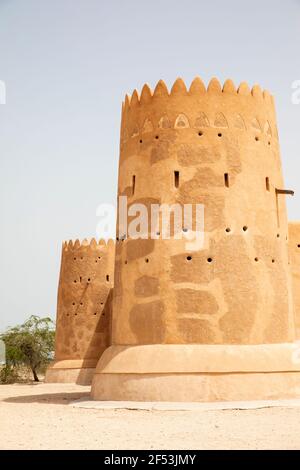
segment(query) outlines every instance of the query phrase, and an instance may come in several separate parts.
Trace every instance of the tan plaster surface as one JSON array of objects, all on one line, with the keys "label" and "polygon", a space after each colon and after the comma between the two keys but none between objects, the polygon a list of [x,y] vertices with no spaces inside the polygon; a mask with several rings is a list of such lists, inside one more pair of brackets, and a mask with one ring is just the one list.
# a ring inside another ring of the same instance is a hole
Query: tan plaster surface
[{"label": "tan plaster surface", "polygon": [[295,315],[296,335],[297,339],[300,339],[300,221],[289,221],[289,251],[290,263],[292,278],[293,285],[294,307]]},{"label": "tan plaster surface", "polygon": [[300,372],[272,372],[268,373],[203,373],[193,374],[189,373],[151,374],[94,374],[91,397],[95,400],[136,401],[165,401],[169,402],[192,401],[196,402],[223,401],[256,400],[295,398],[300,397]]},{"label": "tan plaster surface", "polygon": [[[206,89],[201,79],[196,78],[188,91],[182,79],[177,79],[170,92],[163,81],[159,81],[153,93],[146,84],[140,94],[135,90],[131,97],[126,96],[122,109],[118,195],[128,197],[129,204],[142,203],[149,207],[153,204],[204,204],[204,247],[195,251],[188,249],[185,237],[179,241],[174,235],[185,232],[184,222],[172,232],[170,239],[162,239],[162,225],[145,228],[157,234],[156,239],[132,239],[126,236],[124,221],[117,220],[117,233],[112,331],[112,347],[105,351],[98,364],[92,386],[92,399],[121,400],[207,401],[299,396],[299,361],[295,364],[292,349],[296,334],[288,246],[288,226],[275,110],[273,97],[255,85],[251,91],[244,82],[237,90],[230,79],[223,86],[214,78]],[[127,226],[133,219],[127,216]]]},{"label": "tan plaster surface", "polygon": [[112,346],[105,351],[98,363],[92,384],[91,398],[95,400],[171,401],[191,401],[200,402],[211,401],[258,400],[300,397],[300,343],[288,344],[254,345],[153,345],[131,346]]},{"label": "tan plaster surface", "polygon": [[80,385],[91,385],[93,377],[95,372],[95,368],[61,368],[61,369],[49,367],[46,373],[45,380],[46,383],[72,383]]},{"label": "tan plaster surface", "polygon": [[109,374],[127,373],[132,374],[183,373],[219,373],[242,372],[267,372],[300,371],[300,342],[294,343],[263,345],[154,345],[128,346],[110,346],[102,355],[97,366],[96,373]]},{"label": "tan plaster surface", "polygon": [[[70,382],[72,378],[76,381],[91,383],[91,370],[74,372],[74,361],[86,361],[79,367],[95,367],[100,356],[110,343],[111,337],[111,317],[114,255],[115,246],[113,241],[105,243],[102,239],[98,244],[93,238],[89,243],[86,239],[81,243],[77,241],[63,244],[61,267],[58,292],[57,315],[55,346],[55,362],[51,365],[46,377],[46,382],[55,381]],[[60,368],[60,371],[53,371],[52,368]]]},{"label": "tan plaster surface", "polygon": [[254,345],[150,345],[121,347],[112,346],[105,351],[98,363],[92,385],[91,398],[95,400],[170,401],[192,401],[196,402],[294,398],[300,397],[300,343],[291,344]]},{"label": "tan plaster surface", "polygon": [[[284,188],[273,97],[256,86],[251,90],[245,83],[236,90],[231,80],[225,83],[223,89],[217,80],[213,79],[206,90],[200,79],[195,79],[188,91],[182,80],[178,79],[169,93],[164,82],[160,81],[153,92],[145,85],[140,96],[136,89],[131,98],[126,97],[122,113],[118,194],[128,196],[129,206],[134,203],[143,203],[149,206],[153,203],[203,203],[205,207],[205,250],[193,252],[187,250],[185,240],[162,240],[159,235],[157,240],[118,240],[116,246],[114,303],[112,343],[117,345],[152,344],[255,344],[291,342],[295,337],[287,244],[288,229],[284,194],[276,194],[276,188]],[[179,182],[176,188],[174,171],[179,172]],[[119,221],[118,226],[122,235],[123,226]],[[228,188],[224,180],[228,174]]]}]

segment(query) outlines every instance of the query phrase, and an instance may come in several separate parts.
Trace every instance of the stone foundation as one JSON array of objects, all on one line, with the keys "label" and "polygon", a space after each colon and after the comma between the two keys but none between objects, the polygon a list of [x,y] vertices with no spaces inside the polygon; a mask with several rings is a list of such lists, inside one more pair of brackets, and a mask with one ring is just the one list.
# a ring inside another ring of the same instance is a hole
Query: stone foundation
[{"label": "stone foundation", "polygon": [[300,396],[300,347],[299,343],[289,344],[259,345],[249,346],[232,345],[228,346],[220,345],[155,345],[129,346],[113,346],[107,349],[99,361],[93,380],[91,395],[93,400],[130,401],[162,401],[177,402],[184,401],[191,402],[257,400],[292,398]]},{"label": "stone foundation", "polygon": [[60,361],[54,361],[48,368],[46,372],[45,379],[45,383],[75,383],[81,385],[89,385],[92,383],[93,375],[94,375],[97,361],[90,360],[86,361],[78,360],[64,360]]}]

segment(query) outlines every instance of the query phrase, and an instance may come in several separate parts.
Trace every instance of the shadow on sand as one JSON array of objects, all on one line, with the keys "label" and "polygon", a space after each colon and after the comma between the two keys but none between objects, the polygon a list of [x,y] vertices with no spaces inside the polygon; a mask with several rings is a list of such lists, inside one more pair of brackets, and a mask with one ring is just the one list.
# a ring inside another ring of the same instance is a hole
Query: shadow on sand
[{"label": "shadow on sand", "polygon": [[3,400],[3,402],[12,403],[40,403],[64,405],[68,404],[73,401],[84,398],[89,398],[89,391],[85,392],[77,392],[67,393],[69,392],[39,394],[22,396],[9,397]]}]

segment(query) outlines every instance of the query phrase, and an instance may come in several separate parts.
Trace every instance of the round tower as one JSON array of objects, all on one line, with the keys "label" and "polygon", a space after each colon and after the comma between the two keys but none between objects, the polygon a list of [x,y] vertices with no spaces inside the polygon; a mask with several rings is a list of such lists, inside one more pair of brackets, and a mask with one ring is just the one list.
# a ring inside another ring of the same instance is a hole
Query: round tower
[{"label": "round tower", "polygon": [[[212,79],[207,90],[200,78],[196,78],[188,91],[182,79],[176,80],[170,93],[162,80],[153,91],[145,84],[140,97],[136,89],[131,98],[126,97],[122,112],[118,195],[127,196],[129,209],[133,204],[142,204],[149,208],[154,204],[204,205],[204,244],[195,251],[187,241],[187,227],[182,223],[183,236],[179,238],[178,226],[165,240],[160,226],[149,238],[132,239],[123,229],[131,223],[132,217],[127,217],[127,224],[118,220],[119,239],[116,248],[112,344],[99,361],[92,389],[93,398],[110,399],[164,400],[171,401],[251,398],[259,383],[259,395],[266,397],[270,386],[263,374],[268,369],[278,381],[277,371],[292,368],[290,352],[295,335],[287,245],[288,230],[284,188],[273,97],[257,85],[251,89],[243,82],[237,90],[232,81],[228,79],[222,88],[217,79]],[[240,386],[240,394],[235,391],[239,372],[248,372],[247,387]],[[286,392],[286,383],[279,383],[277,393]],[[281,365],[275,360],[278,356],[289,362]]]},{"label": "round tower", "polygon": [[296,337],[299,342],[300,338],[300,221],[289,221],[289,248],[290,262],[292,277],[293,289],[294,303],[295,313],[296,333]]},{"label": "round tower", "polygon": [[90,384],[98,360],[105,349],[109,346],[111,337],[111,316],[114,258],[115,243],[111,240],[106,244],[102,239],[98,244],[93,238],[90,243],[86,239],[81,243],[77,240],[63,243],[62,256],[58,295],[55,347],[55,356],[54,361],[48,369],[46,375],[46,382],[75,382],[81,384]]}]

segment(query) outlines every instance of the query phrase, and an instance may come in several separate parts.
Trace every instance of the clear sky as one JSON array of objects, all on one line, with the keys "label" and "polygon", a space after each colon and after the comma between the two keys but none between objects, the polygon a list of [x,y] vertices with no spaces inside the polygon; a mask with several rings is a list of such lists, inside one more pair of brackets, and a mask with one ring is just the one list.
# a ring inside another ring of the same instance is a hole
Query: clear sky
[{"label": "clear sky", "polygon": [[233,0],[220,1],[176,0],[0,0],[0,80],[5,82],[7,90],[6,105],[0,105],[0,206],[1,220],[0,243],[0,330],[23,320],[32,314],[55,316],[61,240],[95,236],[97,222],[96,209],[100,203],[114,203],[116,198],[120,112],[123,96],[147,82],[153,87],[161,77],[170,86],[179,75],[189,84],[195,75],[200,75],[206,83],[214,75],[222,81],[231,77],[237,85],[245,79],[251,85],[257,82],[276,96],[278,118],[286,189],[296,189],[296,197],[288,199],[289,218],[300,219],[300,183],[298,179],[300,164],[300,105],[291,104],[292,83],[300,78],[300,0],[253,0],[249,2]]}]

